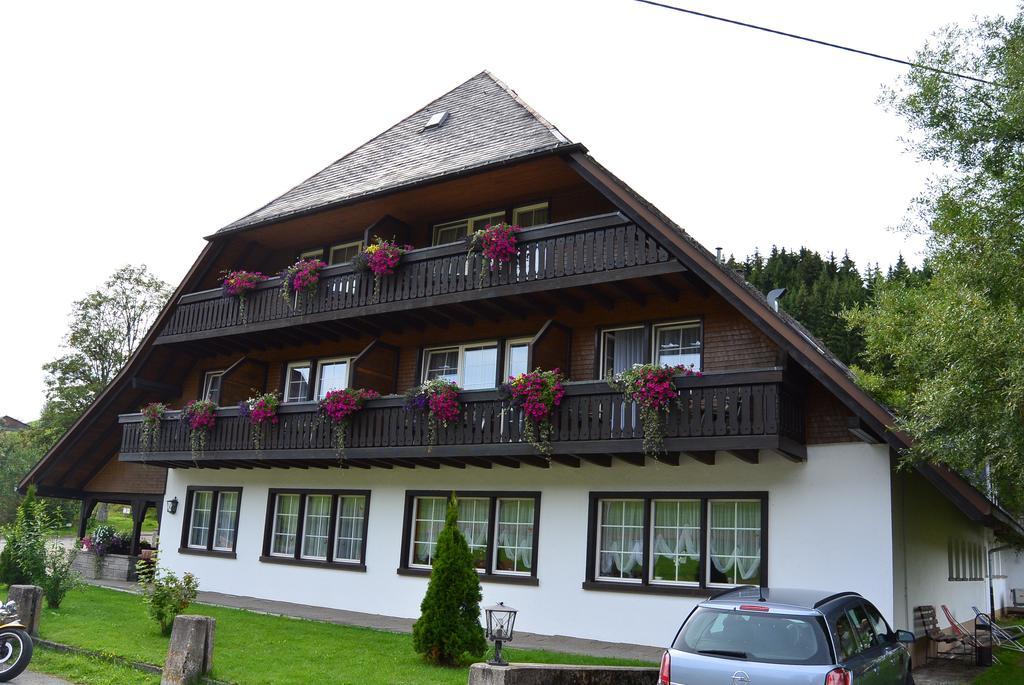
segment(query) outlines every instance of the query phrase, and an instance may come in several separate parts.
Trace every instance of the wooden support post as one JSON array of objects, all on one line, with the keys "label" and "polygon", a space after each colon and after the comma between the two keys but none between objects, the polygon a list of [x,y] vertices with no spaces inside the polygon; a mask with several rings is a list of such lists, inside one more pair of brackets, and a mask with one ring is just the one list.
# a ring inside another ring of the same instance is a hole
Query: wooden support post
[{"label": "wooden support post", "polygon": [[85,537],[88,520],[96,503],[95,499],[88,497],[83,499],[82,505],[80,510],[78,530],[78,538],[79,540]]},{"label": "wooden support post", "polygon": [[145,515],[148,503],[144,500],[132,500],[131,504],[133,525],[130,552],[129,550],[130,555],[137,556],[141,553],[141,548],[140,544],[141,540],[142,525]]}]

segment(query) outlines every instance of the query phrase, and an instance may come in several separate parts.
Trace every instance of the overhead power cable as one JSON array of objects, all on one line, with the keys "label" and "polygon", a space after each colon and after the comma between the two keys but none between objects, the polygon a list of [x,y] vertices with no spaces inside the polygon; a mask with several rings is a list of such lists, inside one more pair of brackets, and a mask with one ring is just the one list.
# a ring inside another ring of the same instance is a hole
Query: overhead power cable
[{"label": "overhead power cable", "polygon": [[940,68],[834,43],[741,21],[710,14],[651,0],[634,0],[637,2],[674,11],[768,33],[840,50],[864,56],[933,72],[957,78],[990,85],[1003,87],[1001,84],[974,76],[946,70]]}]

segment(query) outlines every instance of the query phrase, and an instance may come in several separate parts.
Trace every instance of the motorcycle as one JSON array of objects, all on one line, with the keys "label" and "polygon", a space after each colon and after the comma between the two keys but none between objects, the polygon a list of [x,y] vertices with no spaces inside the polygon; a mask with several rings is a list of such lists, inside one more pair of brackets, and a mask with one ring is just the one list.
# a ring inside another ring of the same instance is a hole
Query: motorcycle
[{"label": "motorcycle", "polygon": [[6,682],[21,674],[27,667],[31,659],[33,651],[33,642],[25,627],[18,619],[16,603],[12,600],[0,606],[0,682]]}]

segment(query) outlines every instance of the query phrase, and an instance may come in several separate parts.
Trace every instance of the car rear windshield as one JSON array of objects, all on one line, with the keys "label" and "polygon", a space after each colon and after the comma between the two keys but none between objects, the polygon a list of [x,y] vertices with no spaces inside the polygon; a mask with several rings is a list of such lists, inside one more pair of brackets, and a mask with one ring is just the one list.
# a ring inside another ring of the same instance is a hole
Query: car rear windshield
[{"label": "car rear windshield", "polygon": [[821,620],[817,617],[699,607],[689,618],[676,640],[674,648],[681,651],[709,656],[766,663],[801,665],[823,665],[833,663]]}]

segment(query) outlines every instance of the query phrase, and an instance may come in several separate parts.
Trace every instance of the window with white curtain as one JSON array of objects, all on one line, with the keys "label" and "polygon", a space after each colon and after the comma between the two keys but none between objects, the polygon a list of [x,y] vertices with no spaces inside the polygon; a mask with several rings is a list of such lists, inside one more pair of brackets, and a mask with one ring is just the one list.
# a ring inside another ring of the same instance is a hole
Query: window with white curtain
[{"label": "window with white curtain", "polygon": [[613,493],[591,493],[590,562],[587,572],[587,583],[615,585],[624,584],[643,589],[649,586],[689,588],[720,587],[749,584],[758,585],[765,581],[765,560],[763,556],[763,543],[766,527],[767,495],[762,493],[719,498],[712,493]]},{"label": "window with white curtain", "polygon": [[718,585],[759,584],[761,563],[761,503],[757,500],[711,500],[709,504],[709,546],[708,585]]},{"label": "window with white curtain", "polygon": [[182,551],[197,550],[227,554],[234,554],[237,533],[241,488],[207,487],[191,487],[187,489],[185,519],[183,529]]},{"label": "window with white curtain", "polygon": [[190,521],[190,531],[188,547],[193,548],[206,548],[210,523],[210,518],[212,509],[213,491],[203,490],[196,490],[192,496],[192,505]]},{"label": "window with white curtain", "polygon": [[278,494],[275,498],[275,507],[272,537],[271,554],[275,556],[294,556],[296,537],[298,523],[299,494]]},{"label": "window with white curtain", "polygon": [[268,505],[269,526],[265,531],[263,561],[268,561],[364,570],[369,491],[307,490],[295,492],[271,490]]},{"label": "window with white curtain", "polygon": [[233,549],[237,532],[239,492],[235,491],[223,491],[218,494],[216,508],[217,512],[212,549],[218,551],[229,551]]},{"label": "window with white curtain", "polygon": [[632,582],[639,582],[642,577],[644,550],[643,538],[644,524],[644,501],[615,499],[600,501],[600,513],[597,576],[602,579]]},{"label": "window with white curtain", "polygon": [[522,575],[529,575],[533,568],[533,550],[535,505],[533,498],[497,498],[497,522],[495,540],[495,549],[494,572],[499,574]]},{"label": "window with white curtain", "polygon": [[701,326],[699,321],[691,321],[667,324],[658,324],[653,327],[653,351],[652,358],[655,364],[666,366],[685,366],[697,371],[701,370]]},{"label": "window with white curtain", "polygon": [[333,559],[337,561],[357,563],[362,559],[366,497],[359,495],[348,496],[339,496],[337,512],[336,534]]},{"label": "window with white curtain", "polygon": [[602,332],[601,366],[600,371],[601,378],[606,378],[622,372],[630,368],[634,365],[644,363],[644,326],[625,328],[607,329]]},{"label": "window with white curtain", "polygon": [[305,513],[303,526],[301,558],[320,560],[326,560],[327,556],[328,536],[330,521],[331,495],[308,495],[306,499]]},{"label": "window with white curtain", "polygon": [[701,553],[701,510],[699,500],[654,500],[652,507],[652,542],[650,572],[650,582],[657,583],[699,585],[699,565]]},{"label": "window with white curtain", "polygon": [[[428,567],[432,564],[439,534],[444,526],[448,500],[444,497],[421,497],[416,499],[416,514],[414,531],[412,565]],[[486,568],[486,553],[488,541],[489,513],[489,500],[485,498],[459,498],[458,503],[459,511],[458,526],[467,541],[476,569]]]},{"label": "window with white curtain", "polygon": [[[539,510],[539,495],[532,493],[489,494],[485,493],[456,493],[459,512],[457,523],[470,549],[476,569],[484,575],[536,576],[536,532]],[[438,537],[445,523],[450,493],[407,493],[408,546],[403,557],[403,568],[428,570],[433,562]]]}]

